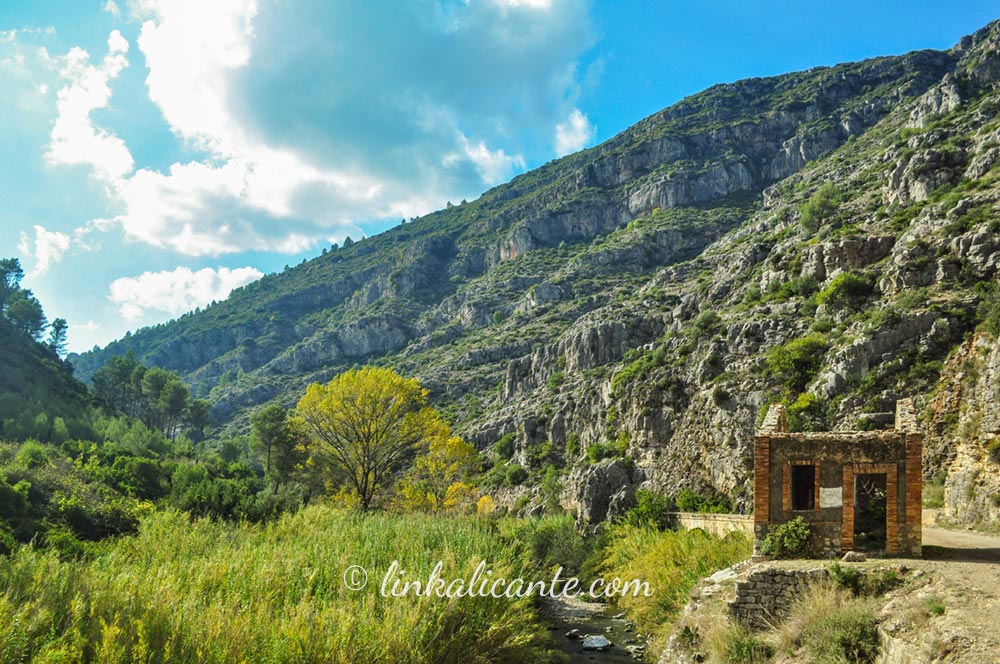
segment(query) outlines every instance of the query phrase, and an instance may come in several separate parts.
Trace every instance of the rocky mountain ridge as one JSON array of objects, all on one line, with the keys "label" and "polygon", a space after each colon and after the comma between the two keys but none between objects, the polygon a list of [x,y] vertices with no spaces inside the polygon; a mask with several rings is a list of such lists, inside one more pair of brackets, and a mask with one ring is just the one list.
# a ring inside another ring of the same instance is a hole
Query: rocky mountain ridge
[{"label": "rocky mountain ridge", "polygon": [[[992,311],[997,267],[1000,136],[1000,25],[993,23],[946,52],[927,51],[712,87],[648,118],[600,146],[560,159],[465,202],[323,255],[237,290],[224,302],[73,358],[79,375],[88,376],[111,356],[132,348],[141,361],[180,371],[198,394],[212,399],[216,421],[231,431],[244,428],[249,412],[271,399],[292,405],[305,386],[358,363],[384,363],[421,378],[462,434],[493,455],[495,484],[510,463],[528,468],[537,481],[549,466],[565,469],[563,500],[596,521],[630,504],[637,487],[726,493],[738,508],[748,508],[752,432],[761,408],[774,399],[787,402],[797,427],[850,428],[884,426],[896,398],[912,395],[929,408],[927,474],[964,487],[969,473],[952,469],[965,448],[987,450],[994,436],[988,416],[957,429],[939,423],[968,420],[969,400],[940,398],[973,331]],[[982,518],[996,517],[998,467],[984,450],[970,490],[946,490],[949,508],[962,515],[966,504],[983,505]],[[540,500],[531,484],[496,489],[513,503]],[[981,330],[976,351],[990,374],[996,334]]]}]

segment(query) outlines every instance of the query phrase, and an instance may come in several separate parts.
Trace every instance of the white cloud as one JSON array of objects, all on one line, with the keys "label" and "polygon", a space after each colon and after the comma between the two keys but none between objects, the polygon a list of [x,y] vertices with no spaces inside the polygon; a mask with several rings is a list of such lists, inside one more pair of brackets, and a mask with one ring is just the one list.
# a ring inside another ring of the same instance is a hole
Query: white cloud
[{"label": "white cloud", "polygon": [[35,236],[33,241],[25,231],[20,233],[18,249],[22,255],[33,258],[34,266],[29,272],[29,276],[39,276],[47,272],[51,266],[59,262],[70,246],[70,239],[68,235],[57,231],[49,231],[39,225],[34,225]]},{"label": "white cloud", "polygon": [[252,22],[257,13],[256,0],[137,0],[132,7],[139,15],[147,17],[137,42],[146,59],[150,71],[146,81],[150,98],[160,109],[165,119],[175,132],[198,148],[222,156],[233,156],[241,153],[248,143],[239,124],[234,123],[228,107],[230,72],[245,67],[250,59],[253,33]]},{"label": "white cloud", "polygon": [[594,137],[596,132],[586,116],[578,109],[574,109],[566,121],[557,125],[555,133],[555,150],[557,156],[563,156],[583,149]]},{"label": "white cloud", "polygon": [[551,8],[552,0],[495,0],[496,4],[503,7],[528,7],[534,9],[547,9]]},{"label": "white cloud", "polygon": [[233,289],[259,279],[264,274],[253,267],[231,269],[223,267],[216,270],[205,268],[195,272],[185,267],[179,267],[172,271],[145,272],[137,277],[126,277],[117,279],[110,285],[109,300],[117,305],[122,316],[127,320],[134,321],[142,319],[149,310],[164,312],[176,316],[214,301],[225,299]]},{"label": "white cloud", "polygon": [[[459,135],[459,144],[463,152],[462,156],[472,162],[486,184],[493,185],[498,184],[506,179],[516,170],[525,168],[524,158],[518,155],[508,156],[503,149],[491,151],[482,140],[474,144],[464,135]],[[445,164],[454,163],[460,159],[459,155],[453,153],[445,157]]]},{"label": "white cloud", "polygon": [[114,183],[132,171],[134,160],[123,140],[110,132],[95,126],[90,116],[93,111],[107,106],[111,96],[110,81],[116,78],[128,64],[126,56],[130,45],[116,29],[110,35],[108,41],[108,53],[99,66],[91,65],[89,53],[75,46],[66,56],[61,75],[71,82],[58,92],[58,116],[52,129],[51,140],[45,156],[50,165],[88,165],[93,167],[96,176],[107,183]]},{"label": "white cloud", "polygon": [[113,219],[92,219],[83,226],[78,227],[73,230],[73,241],[76,246],[86,251],[97,251],[101,249],[100,235],[95,239],[91,239],[91,235],[97,233],[104,233],[112,229],[118,223]]},{"label": "white cloud", "polygon": [[22,136],[40,132],[46,134],[50,132],[53,115],[51,100],[47,96],[51,87],[58,79],[58,63],[48,53],[45,47],[22,41],[21,37],[45,38],[47,33],[29,30],[0,31],[0,97],[4,102],[0,114],[0,126],[4,127],[6,136]]},{"label": "white cloud", "polygon": [[[110,83],[127,65],[128,42],[115,30],[109,38],[109,52],[101,63],[92,65],[86,52],[75,48],[66,56],[62,74],[71,82],[59,92],[58,115],[46,157],[51,164],[90,164],[122,211],[113,220],[130,239],[196,256],[255,250],[302,252],[329,237],[356,233],[357,221],[416,216],[442,206],[445,200],[470,197],[551,155],[545,149],[555,130],[560,151],[590,139],[594,130],[574,106],[578,91],[576,59],[592,42],[587,0],[499,0],[452,3],[423,0],[389,12],[375,5],[299,0],[275,3],[247,0],[129,0],[130,13],[143,24],[136,42],[148,66],[147,93],[174,134],[207,157],[162,169],[136,168],[130,150],[116,134],[93,125],[91,113],[110,104]],[[104,221],[76,229],[76,239],[86,249],[100,245],[91,232],[109,228]],[[106,0],[103,9],[116,16],[121,12],[114,0]]]},{"label": "white cloud", "polygon": [[102,9],[116,18],[120,18],[121,12],[119,7],[115,0],[106,0],[106,2],[102,5]]}]

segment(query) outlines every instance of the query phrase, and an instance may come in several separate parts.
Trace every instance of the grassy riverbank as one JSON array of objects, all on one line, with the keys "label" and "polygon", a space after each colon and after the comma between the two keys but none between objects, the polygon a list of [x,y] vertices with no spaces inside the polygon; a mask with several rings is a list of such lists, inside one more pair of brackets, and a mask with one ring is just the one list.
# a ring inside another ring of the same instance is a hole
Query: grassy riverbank
[{"label": "grassy riverbank", "polygon": [[[0,562],[0,661],[75,662],[475,662],[546,661],[549,657],[547,632],[531,599],[383,597],[378,588],[392,560],[399,560],[409,579],[424,579],[440,559],[444,578],[470,578],[479,560],[487,561],[494,577],[546,579],[554,565],[567,564],[569,573],[602,560],[606,574],[648,580],[657,592],[656,608],[628,604],[645,624],[675,605],[680,586],[730,557],[705,557],[718,541],[696,533],[655,533],[633,528],[615,530],[596,552],[573,531],[570,517],[527,520],[355,513],[316,505],[264,526],[196,520],[177,512],[157,512],[143,519],[138,535],[105,542],[86,560],[61,560],[56,552],[22,548]],[[344,585],[344,570],[358,564],[368,569],[369,585],[351,592]]]}]

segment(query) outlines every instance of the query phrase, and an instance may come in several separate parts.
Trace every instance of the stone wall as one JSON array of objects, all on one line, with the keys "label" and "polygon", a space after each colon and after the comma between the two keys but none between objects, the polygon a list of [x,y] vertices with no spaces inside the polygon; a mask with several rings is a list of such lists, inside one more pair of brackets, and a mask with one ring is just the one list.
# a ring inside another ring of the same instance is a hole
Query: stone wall
[{"label": "stone wall", "polygon": [[754,535],[753,518],[749,515],[721,514],[692,513],[687,512],[674,512],[669,514],[670,528],[683,528],[689,530],[697,528],[701,529],[708,533],[722,538],[730,532],[741,532],[752,538]]},{"label": "stone wall", "polygon": [[827,577],[826,569],[818,568],[800,570],[771,567],[763,567],[750,572],[745,580],[736,582],[736,596],[728,605],[730,616],[737,621],[751,628],[760,629],[779,623],[787,614],[795,598],[812,582]]},{"label": "stone wall", "polygon": [[[743,570],[735,584],[735,597],[727,603],[730,618],[752,629],[768,628],[776,625],[786,618],[796,599],[809,585],[830,578],[830,570],[825,567],[791,567],[801,563],[789,562],[767,562],[755,564]],[[863,577],[867,575],[879,575],[891,571],[900,576],[906,573],[906,567],[896,564],[887,564],[870,567],[851,567]]]}]

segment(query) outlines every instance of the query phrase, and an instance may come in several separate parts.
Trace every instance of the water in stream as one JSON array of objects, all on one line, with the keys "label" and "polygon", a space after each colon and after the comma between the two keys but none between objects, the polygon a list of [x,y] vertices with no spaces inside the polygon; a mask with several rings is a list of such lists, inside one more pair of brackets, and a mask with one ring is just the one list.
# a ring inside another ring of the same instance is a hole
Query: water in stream
[{"label": "water in stream", "polygon": [[[599,604],[579,601],[560,601],[547,604],[544,611],[551,627],[551,636],[554,646],[561,652],[567,655],[569,663],[608,664],[634,664],[638,661],[625,648],[631,645],[645,645],[643,640],[630,628],[631,624],[621,617],[618,609]],[[582,646],[582,637],[589,634],[602,635],[615,645],[603,652],[583,651]],[[579,631],[580,639],[571,639],[564,636],[574,629]]]}]

